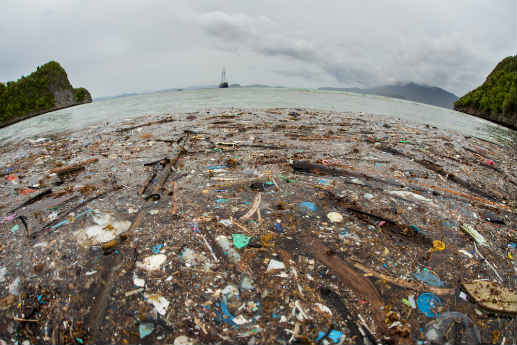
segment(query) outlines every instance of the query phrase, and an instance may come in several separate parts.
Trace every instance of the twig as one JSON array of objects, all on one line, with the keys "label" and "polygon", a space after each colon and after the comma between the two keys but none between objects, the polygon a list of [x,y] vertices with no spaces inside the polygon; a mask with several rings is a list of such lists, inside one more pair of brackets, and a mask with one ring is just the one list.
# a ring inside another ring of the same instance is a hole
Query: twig
[{"label": "twig", "polygon": [[248,234],[250,234],[250,232],[246,227],[239,223],[231,217],[230,218],[231,222],[239,228]]},{"label": "twig", "polygon": [[53,169],[49,170],[49,174],[54,174],[52,173],[60,174],[64,174],[77,170],[84,168],[84,166],[98,161],[98,158],[92,158],[87,160],[73,164],[63,167]]},{"label": "twig", "polygon": [[248,212],[239,219],[241,221],[245,221],[252,217],[259,207],[261,200],[261,194],[259,191],[255,197],[252,205]]},{"label": "twig", "polygon": [[12,316],[13,320],[21,322],[40,322],[40,320],[32,319],[25,319]]},{"label": "twig", "polygon": [[409,289],[418,291],[419,290],[423,290],[430,291],[437,295],[450,295],[454,293],[454,289],[444,288],[438,288],[432,287],[422,284],[416,282],[412,282],[390,276],[373,270],[359,263],[354,263],[353,266],[361,271],[365,272],[364,276],[373,276],[377,278],[398,286]]},{"label": "twig", "polygon": [[173,204],[171,212],[172,215],[177,215],[177,183],[175,182],[173,182]]}]

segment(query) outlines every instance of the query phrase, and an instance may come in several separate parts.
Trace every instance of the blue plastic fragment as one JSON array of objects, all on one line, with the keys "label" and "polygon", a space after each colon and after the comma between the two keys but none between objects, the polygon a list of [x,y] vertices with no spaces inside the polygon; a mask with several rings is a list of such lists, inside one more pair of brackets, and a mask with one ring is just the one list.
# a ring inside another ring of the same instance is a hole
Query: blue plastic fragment
[{"label": "blue plastic fragment", "polygon": [[152,323],[141,323],[139,326],[139,335],[141,339],[142,339],[151,334],[154,330],[154,324]]},{"label": "blue plastic fragment", "polygon": [[224,168],[220,165],[216,165],[218,166],[209,166],[208,169],[211,170],[218,170]]},{"label": "blue plastic fragment", "polygon": [[274,225],[278,232],[282,233],[283,231],[283,229],[279,223],[274,223]]},{"label": "blue plastic fragment", "polygon": [[417,297],[417,304],[418,308],[420,311],[422,313],[426,316],[431,318],[435,317],[439,315],[439,313],[432,311],[437,307],[442,305],[442,304],[441,300],[435,295],[432,293],[423,293]]},{"label": "blue plastic fragment", "polygon": [[84,342],[82,338],[77,337],[75,338],[78,343],[83,344]]},{"label": "blue plastic fragment", "polygon": [[158,244],[154,246],[153,245],[152,249],[155,254],[158,254],[163,247],[163,244]]},{"label": "blue plastic fragment", "polygon": [[412,275],[414,275],[416,279],[429,285],[435,287],[442,287],[444,286],[444,282],[442,281],[432,273],[429,271],[424,269],[422,272],[417,272]]},{"label": "blue plastic fragment", "polygon": [[317,209],[316,205],[315,204],[311,202],[306,201],[301,203],[300,202],[300,206],[304,207],[312,211],[316,211]]},{"label": "blue plastic fragment", "polygon": [[[335,330],[331,330],[328,335],[327,338],[331,339],[335,344],[339,343],[339,342],[344,335],[342,332]],[[316,341],[320,341],[326,334],[326,332],[319,331]]]},{"label": "blue plastic fragment", "polygon": [[514,249],[517,248],[517,244],[512,242],[512,243],[509,244],[509,247],[514,248]]},{"label": "blue plastic fragment", "polygon": [[443,223],[442,224],[449,227],[450,228],[452,228],[454,226],[454,222],[451,220],[445,220],[441,222]]},{"label": "blue plastic fragment", "polygon": [[223,321],[228,323],[233,326],[237,327],[237,325],[233,320],[235,317],[229,311],[227,307],[227,304],[226,297],[224,296],[221,301],[221,310],[223,314],[221,315],[220,315]]},{"label": "blue plastic fragment", "polygon": [[328,180],[322,179],[318,179],[318,183],[321,184],[326,185],[330,185],[330,182]]},{"label": "blue plastic fragment", "polygon": [[37,298],[38,302],[41,304],[47,304],[45,303],[47,302],[43,301],[43,297],[42,295],[38,295]]},{"label": "blue plastic fragment", "polygon": [[68,219],[66,219],[52,226],[51,227],[52,230],[54,230],[63,225],[65,225],[69,223]]},{"label": "blue plastic fragment", "polygon": [[425,234],[424,235],[426,234],[415,225],[411,224],[410,227],[416,231],[421,234]]},{"label": "blue plastic fragment", "polygon": [[216,203],[224,203],[228,202],[228,199],[222,198],[218,199],[217,198]]}]

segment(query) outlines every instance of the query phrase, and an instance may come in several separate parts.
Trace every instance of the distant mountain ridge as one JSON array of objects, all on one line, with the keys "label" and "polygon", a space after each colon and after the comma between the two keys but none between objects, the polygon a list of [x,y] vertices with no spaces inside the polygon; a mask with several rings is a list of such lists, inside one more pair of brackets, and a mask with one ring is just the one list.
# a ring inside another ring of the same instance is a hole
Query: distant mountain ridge
[{"label": "distant mountain ridge", "polygon": [[370,88],[346,88],[324,87],[318,88],[321,90],[327,90],[342,91],[383,96],[408,100],[442,107],[452,109],[454,103],[459,97],[441,88],[419,84],[412,82],[408,83],[399,83],[390,85],[386,85]]},{"label": "distant mountain ridge", "polygon": [[497,64],[493,71],[487,77],[485,81],[482,85],[466,94],[455,102],[454,109],[460,111],[494,122],[513,129],[517,129],[517,55],[507,57]]}]

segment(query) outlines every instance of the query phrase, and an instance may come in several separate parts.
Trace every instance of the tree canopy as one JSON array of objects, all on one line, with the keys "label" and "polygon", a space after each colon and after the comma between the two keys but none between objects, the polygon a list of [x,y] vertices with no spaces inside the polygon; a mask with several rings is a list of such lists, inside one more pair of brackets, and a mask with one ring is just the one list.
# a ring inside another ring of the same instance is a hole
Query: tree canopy
[{"label": "tree canopy", "polygon": [[459,99],[454,104],[454,108],[461,111],[470,110],[489,115],[494,115],[501,114],[509,116],[507,117],[515,116],[517,103],[517,56],[511,56],[502,60],[488,76],[483,84],[477,88],[471,91]]}]

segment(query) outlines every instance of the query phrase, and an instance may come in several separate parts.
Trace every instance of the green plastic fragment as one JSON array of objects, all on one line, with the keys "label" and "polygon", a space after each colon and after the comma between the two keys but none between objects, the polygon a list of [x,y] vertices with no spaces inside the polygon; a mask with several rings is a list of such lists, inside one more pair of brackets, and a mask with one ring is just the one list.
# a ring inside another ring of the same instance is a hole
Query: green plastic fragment
[{"label": "green plastic fragment", "polygon": [[232,234],[233,243],[236,248],[240,249],[246,246],[251,238],[243,234]]},{"label": "green plastic fragment", "polygon": [[19,231],[19,225],[17,224],[13,226],[10,231],[13,233],[15,233],[18,229]]},{"label": "green plastic fragment", "polygon": [[280,174],[279,174],[276,176],[283,180],[287,182],[288,183],[292,183],[296,182],[294,180]]}]

